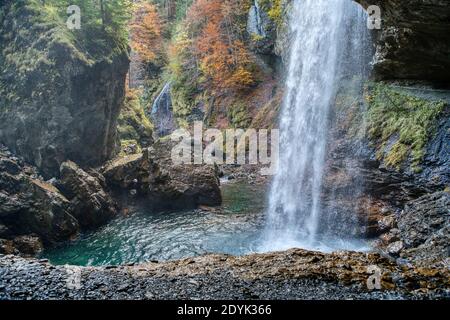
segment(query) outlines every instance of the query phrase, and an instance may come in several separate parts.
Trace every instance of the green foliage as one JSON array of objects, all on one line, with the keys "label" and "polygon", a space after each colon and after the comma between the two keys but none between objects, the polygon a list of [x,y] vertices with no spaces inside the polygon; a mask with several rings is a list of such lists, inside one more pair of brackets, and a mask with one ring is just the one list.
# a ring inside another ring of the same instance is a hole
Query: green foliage
[{"label": "green foliage", "polygon": [[227,109],[227,116],[229,121],[234,128],[248,128],[252,120],[250,115],[248,113],[246,104],[242,102],[238,102],[233,105]]},{"label": "green foliage", "polygon": [[[369,103],[368,124],[368,132],[371,139],[378,142],[378,158],[386,163],[386,165],[400,169],[401,165],[411,156],[412,161],[411,166],[414,171],[420,171],[420,165],[425,153],[425,148],[428,141],[437,117],[443,110],[446,104],[442,101],[430,101],[413,96],[405,92],[399,91],[384,84],[380,83],[374,85],[371,89],[367,99]],[[398,136],[393,146],[388,150],[386,150],[388,142],[391,138]]]},{"label": "green foliage", "polygon": [[268,13],[269,18],[273,21],[278,25],[280,25],[283,21],[283,0],[260,0],[262,8]]},{"label": "green foliage", "polygon": [[[198,0],[185,2],[193,5],[189,8],[187,16],[184,20],[179,22],[173,31],[173,35],[169,49],[169,57],[168,72],[172,86],[172,99],[174,112],[179,121],[182,118],[190,118],[200,105],[209,105],[211,97],[219,97],[227,91],[229,95],[238,93],[230,91],[245,91],[255,84],[259,69],[253,60],[253,56],[249,53],[245,44],[245,32],[248,12],[251,2],[250,0],[235,0],[224,2],[218,1]],[[209,98],[204,97],[205,92],[209,93]]]},{"label": "green foliage", "polygon": [[194,105],[193,100],[188,88],[182,87],[177,87],[172,89],[172,98],[173,110],[175,117],[180,118],[184,118],[191,114]]},{"label": "green foliage", "polygon": [[197,80],[199,71],[195,62],[190,48],[192,41],[181,25],[177,29],[173,39],[171,48],[170,49],[168,70],[170,75],[170,80],[172,84],[172,99],[174,115],[179,118],[185,117],[189,115],[194,107],[195,97],[198,92],[199,84]]},{"label": "green foliage", "polygon": [[118,127],[119,139],[122,141],[132,142],[140,147],[143,146],[148,146],[151,142],[152,138],[153,126],[146,115],[140,102],[138,92],[132,91],[127,93],[125,101],[118,119]]},{"label": "green foliage", "polygon": [[[46,104],[51,99],[55,99],[55,92],[59,92],[66,85],[64,72],[71,72],[71,68],[80,68],[93,65],[104,60],[110,61],[119,54],[125,54],[128,50],[125,21],[127,15],[125,6],[129,1],[113,2],[119,6],[110,11],[108,5],[105,10],[109,13],[111,23],[103,24],[100,15],[97,0],[19,0],[3,3],[0,12],[0,23],[2,27],[0,34],[0,41],[2,48],[0,55],[0,104],[6,109],[32,102],[41,101]],[[66,22],[68,18],[67,8],[71,4],[79,5],[81,10],[81,30],[70,30],[67,26]]]},{"label": "green foliage", "polygon": [[194,0],[177,0],[176,3],[176,19],[178,22],[183,20],[186,16],[187,12],[189,8],[192,5],[193,1]]},{"label": "green foliage", "polygon": [[[99,59],[103,56],[109,56],[116,52],[111,52],[111,48],[116,48],[121,51],[127,48],[128,42],[128,36],[127,25],[131,15],[132,4],[130,0],[47,0],[43,1],[39,0],[27,0],[28,6],[38,13],[36,20],[46,23],[50,23],[61,32],[65,33],[66,37],[72,40],[78,49],[94,59]],[[81,13],[81,30],[69,30],[66,25],[67,17],[68,19],[67,8],[71,5],[76,5],[80,7]]]}]

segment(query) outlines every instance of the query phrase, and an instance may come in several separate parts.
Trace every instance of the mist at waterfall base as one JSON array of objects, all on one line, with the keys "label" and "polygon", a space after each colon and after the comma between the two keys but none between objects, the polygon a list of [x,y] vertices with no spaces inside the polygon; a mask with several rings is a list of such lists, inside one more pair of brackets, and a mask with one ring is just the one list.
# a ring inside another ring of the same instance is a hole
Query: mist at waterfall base
[{"label": "mist at waterfall base", "polygon": [[[366,14],[360,6],[349,0],[306,0],[294,2],[292,11],[290,26],[293,37],[286,82],[286,90],[280,120],[280,158],[279,167],[271,188],[265,226],[261,242],[257,251],[274,251],[297,247],[322,251],[347,250],[367,250],[364,241],[354,238],[344,231],[357,228],[357,219],[346,220],[346,226],[339,226],[344,232],[337,232],[335,217],[321,201],[328,135],[330,125],[329,116],[342,78],[351,77],[359,79],[355,85],[362,87],[368,63],[366,46],[368,35]],[[355,197],[362,186],[354,185]]]}]

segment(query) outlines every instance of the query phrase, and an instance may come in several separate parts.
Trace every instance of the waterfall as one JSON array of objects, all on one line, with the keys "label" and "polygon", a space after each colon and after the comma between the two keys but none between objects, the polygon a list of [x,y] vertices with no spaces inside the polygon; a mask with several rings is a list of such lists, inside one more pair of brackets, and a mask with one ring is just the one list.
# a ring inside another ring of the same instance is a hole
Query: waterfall
[{"label": "waterfall", "polygon": [[351,0],[303,0],[293,2],[290,24],[292,40],[286,83],[286,89],[280,121],[280,159],[279,168],[272,185],[261,250],[266,251],[298,247],[318,249],[322,247],[321,243],[326,235],[319,233],[322,214],[321,193],[329,125],[329,115],[338,87],[340,76],[364,63],[359,57],[360,52],[348,52],[361,47],[368,32],[360,31],[365,29],[366,17],[362,8]]},{"label": "waterfall", "polygon": [[159,137],[168,135],[172,133],[175,129],[175,122],[173,118],[171,92],[171,83],[167,82],[164,86],[162,90],[155,100],[152,107],[151,114],[151,118],[155,127],[155,131]]},{"label": "waterfall", "polygon": [[266,37],[266,33],[267,23],[263,18],[264,11],[262,10],[260,5],[259,0],[254,0],[254,4],[251,6],[250,11],[248,16],[247,27],[247,32],[252,35],[257,35],[262,37]]}]

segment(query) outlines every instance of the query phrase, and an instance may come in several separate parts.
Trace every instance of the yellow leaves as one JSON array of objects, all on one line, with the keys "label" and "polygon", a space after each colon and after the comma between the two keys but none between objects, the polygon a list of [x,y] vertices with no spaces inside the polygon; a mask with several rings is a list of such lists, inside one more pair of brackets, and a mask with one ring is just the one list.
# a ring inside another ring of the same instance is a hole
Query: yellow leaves
[{"label": "yellow leaves", "polygon": [[243,68],[244,67],[239,67],[234,73],[231,79],[232,83],[233,83],[241,87],[246,87],[250,86],[254,84],[254,78],[251,72]]}]

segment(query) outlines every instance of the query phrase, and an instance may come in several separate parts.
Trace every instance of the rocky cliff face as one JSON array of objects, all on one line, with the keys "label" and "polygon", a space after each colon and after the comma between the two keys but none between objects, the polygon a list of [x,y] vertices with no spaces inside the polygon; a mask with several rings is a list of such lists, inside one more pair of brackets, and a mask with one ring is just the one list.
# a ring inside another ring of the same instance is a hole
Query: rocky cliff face
[{"label": "rocky cliff face", "polygon": [[0,23],[2,27],[0,33],[0,42],[5,45],[0,55],[0,141],[12,151],[38,167],[47,178],[58,175],[60,164],[69,159],[83,166],[91,166],[100,164],[112,156],[117,151],[116,122],[124,97],[124,86],[128,65],[127,48],[110,48],[110,52],[104,54],[104,58],[94,58],[84,50],[78,47],[73,35],[63,27],[45,19],[49,18],[31,6],[29,1],[4,1],[1,8]]},{"label": "rocky cliff face", "polygon": [[[406,89],[395,84],[378,83],[375,86],[366,87],[366,100],[352,100],[352,95],[338,95],[336,106],[332,115],[331,139],[329,143],[329,154],[325,179],[324,199],[326,204],[328,194],[333,193],[338,199],[333,218],[340,225],[347,226],[349,220],[357,216],[361,229],[344,231],[374,239],[374,246],[402,262],[409,261],[427,266],[436,265],[444,265],[448,263],[449,233],[450,219],[448,205],[448,188],[450,179],[448,167],[449,149],[450,142],[448,134],[449,104],[446,98],[447,92],[436,92],[432,89],[413,87]],[[376,134],[378,129],[384,132],[380,135]],[[381,85],[383,90],[379,91]]]},{"label": "rocky cliff face", "polygon": [[382,25],[381,30],[377,31],[376,52],[374,59],[375,72],[378,77],[384,79],[414,79],[440,81],[446,82],[450,81],[450,32],[450,7],[448,1],[442,0],[431,0],[427,1],[417,0],[376,0],[372,1],[362,0],[356,0],[366,8],[371,5],[378,5],[381,9]]},{"label": "rocky cliff face", "polygon": [[[374,30],[375,39],[375,52],[373,63],[374,71],[373,75],[379,79],[400,79],[427,80],[447,84],[450,80],[450,33],[450,7],[447,0],[430,0],[425,2],[420,0],[354,0],[367,9],[371,5],[380,6],[382,23],[380,30]],[[282,0],[283,18],[279,23],[273,36],[264,36],[265,41],[271,42],[266,47],[274,47],[274,53],[282,58],[285,63],[289,48],[290,38],[289,29],[286,22],[288,15],[291,0]]]},{"label": "rocky cliff face", "polygon": [[[17,237],[24,236],[36,236],[41,239],[46,244],[51,244],[68,239],[73,236],[78,232],[79,226],[78,222],[70,213],[70,201],[60,193],[59,190],[52,185],[43,181],[36,172],[35,169],[27,165],[20,159],[14,156],[4,148],[0,146],[0,223],[1,227],[0,238],[11,240],[11,244]],[[3,251],[9,252],[4,247]]]},{"label": "rocky cliff face", "polygon": [[0,253],[19,253],[32,255],[38,253],[45,246],[50,246],[77,236],[79,231],[89,230],[104,224],[117,215],[118,209],[116,204],[107,192],[105,180],[101,174],[92,170],[88,173],[81,169],[72,161],[64,162],[61,166],[61,180],[44,181],[35,168],[25,163],[22,159],[15,156],[4,147],[0,145]]}]

